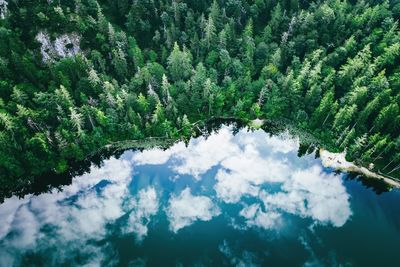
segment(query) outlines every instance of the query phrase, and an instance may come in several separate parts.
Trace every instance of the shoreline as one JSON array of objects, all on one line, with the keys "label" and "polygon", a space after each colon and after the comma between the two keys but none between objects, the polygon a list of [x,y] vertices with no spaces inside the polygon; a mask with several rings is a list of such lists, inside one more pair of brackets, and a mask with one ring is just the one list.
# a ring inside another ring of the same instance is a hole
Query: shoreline
[{"label": "shoreline", "polygon": [[[319,153],[322,163],[324,167],[344,172],[351,172],[356,173],[362,175],[368,179],[375,179],[379,180],[383,182],[392,188],[400,189],[400,181],[383,175],[379,173],[372,171],[365,167],[360,166],[352,162],[346,161],[346,152],[337,153],[331,152],[323,148],[319,148]],[[256,130],[261,128],[265,123],[265,119],[258,119],[251,120],[248,124],[249,127]]]},{"label": "shoreline", "polygon": [[328,168],[332,168],[336,170],[347,172],[354,172],[363,175],[368,178],[378,179],[384,182],[394,188],[400,188],[400,182],[386,177],[377,173],[371,171],[365,167],[358,166],[352,162],[347,161],[345,157],[345,152],[340,153],[336,153],[330,152],[322,148],[319,149],[320,156],[323,166]]}]

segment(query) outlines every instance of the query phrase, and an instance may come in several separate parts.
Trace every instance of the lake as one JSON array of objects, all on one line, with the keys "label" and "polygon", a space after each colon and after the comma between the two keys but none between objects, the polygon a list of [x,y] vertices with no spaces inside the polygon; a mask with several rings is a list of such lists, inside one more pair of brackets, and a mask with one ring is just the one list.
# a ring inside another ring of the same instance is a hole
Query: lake
[{"label": "lake", "polygon": [[379,194],[364,186],[359,180],[323,167],[314,152],[298,158],[299,140],[286,133],[272,136],[261,130],[253,131],[242,129],[233,135],[231,127],[225,126],[208,136],[191,139],[187,147],[182,141],[165,150],[127,151],[118,158],[106,159],[100,168],[92,166],[89,173],[74,178],[71,184],[39,195],[28,195],[23,198],[11,197],[0,205],[0,266],[400,266],[400,192],[396,190]]}]

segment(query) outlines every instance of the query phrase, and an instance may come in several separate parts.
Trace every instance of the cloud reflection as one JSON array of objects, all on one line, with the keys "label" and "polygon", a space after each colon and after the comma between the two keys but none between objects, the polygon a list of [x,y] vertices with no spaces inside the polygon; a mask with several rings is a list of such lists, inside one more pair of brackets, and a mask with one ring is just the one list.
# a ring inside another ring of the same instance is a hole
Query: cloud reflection
[{"label": "cloud reflection", "polygon": [[316,221],[323,223],[330,223],[337,227],[342,226],[347,220],[351,214],[349,203],[349,197],[340,179],[330,174],[323,173],[321,166],[313,166],[307,169],[295,171],[290,179],[286,180],[282,188],[282,192],[270,194],[263,190],[260,197],[268,210],[279,210],[302,217],[310,217]]},{"label": "cloud reflection", "polygon": [[218,197],[229,203],[236,203],[245,195],[257,196],[261,185],[267,183],[284,182],[288,177],[290,173],[290,168],[286,164],[271,157],[264,158],[257,149],[257,144],[247,143],[239,153],[232,155],[221,162],[221,167],[216,176],[217,183],[214,187]]},{"label": "cloud reflection", "polygon": [[[110,248],[92,245],[89,241],[102,240],[107,234],[106,225],[113,222],[124,214],[123,203],[128,195],[128,185],[131,181],[132,165],[126,160],[111,159],[105,162],[101,168],[92,167],[90,173],[74,179],[72,184],[64,187],[62,192],[55,191],[37,196],[29,195],[22,199],[12,198],[5,201],[0,207],[0,230],[1,236],[0,245],[4,248],[3,253],[0,257],[0,266],[20,265],[18,255],[28,250],[35,251],[45,251],[52,248],[53,252],[48,255],[58,254],[53,258],[49,259],[48,265],[56,265],[63,262],[73,262],[76,254],[85,255],[79,265],[89,264],[102,260],[103,250]],[[138,228],[133,230],[142,230]],[[106,181],[105,185],[101,184]]]},{"label": "cloud reflection", "polygon": [[255,254],[249,251],[245,250],[238,253],[234,251],[226,240],[225,239],[221,245],[219,245],[219,251],[225,256],[229,263],[229,265],[237,267],[256,267],[261,266],[258,262],[260,261]]},{"label": "cloud reflection", "polygon": [[251,227],[252,226],[260,227],[261,228],[266,229],[270,229],[277,228],[280,226],[282,218],[282,214],[277,212],[273,211],[264,212],[261,208],[261,204],[253,204],[249,206],[247,206],[240,211],[239,215],[245,218],[246,220],[246,225]]},{"label": "cloud reflection", "polygon": [[[328,224],[339,227],[346,223],[351,214],[349,196],[344,187],[340,176],[326,173],[315,160],[299,159],[295,155],[299,146],[298,140],[286,134],[272,137],[262,131],[249,132],[243,130],[233,137],[230,127],[224,127],[207,138],[203,137],[191,140],[187,148],[183,143],[179,143],[166,150],[152,149],[141,152],[136,152],[128,159],[129,153],[121,159],[106,160],[101,168],[92,167],[90,173],[74,179],[72,184],[64,187],[62,192],[55,191],[37,196],[27,196],[23,199],[9,198],[0,207],[0,245],[4,248],[0,253],[0,266],[19,265],[17,256],[27,251],[45,251],[53,247],[58,256],[51,259],[49,265],[56,265],[65,261],[71,262],[74,253],[87,256],[77,265],[92,264],[100,264],[111,260],[102,257],[113,249],[110,245],[95,246],[92,241],[104,240],[110,234],[107,225],[116,225],[116,221],[124,221],[123,225],[117,227],[123,235],[133,234],[139,242],[148,235],[150,221],[156,217],[165,215],[168,220],[170,231],[174,233],[199,221],[209,221],[221,214],[227,215],[222,207],[226,205],[239,205],[241,210],[230,219],[244,222],[245,226],[236,229],[246,229],[250,227],[272,230],[284,225],[288,214],[310,219],[313,223]],[[174,188],[176,184],[182,184],[177,191],[158,191],[155,185],[149,184],[144,188],[138,188],[138,193],[133,195],[131,189],[133,167],[158,165],[172,173],[173,181],[166,179],[170,186]],[[212,183],[206,182],[203,175],[215,168],[215,175]],[[183,175],[190,175],[194,180],[187,184],[179,178]],[[250,256],[244,256],[231,264],[238,264]],[[225,254],[230,251],[225,245],[219,248]]]},{"label": "cloud reflection", "polygon": [[[263,131],[247,132],[243,130],[233,137],[229,127],[223,127],[220,131],[207,138],[202,137],[191,141],[186,149],[180,143],[168,150],[154,150],[140,154],[134,155],[137,165],[161,162],[169,162],[168,166],[177,174],[189,174],[197,179],[212,168],[218,166],[214,188],[216,195],[215,200],[233,204],[238,203],[245,197],[252,197],[259,201],[257,205],[246,207],[239,215],[245,218],[248,225],[274,229],[284,213],[312,219],[317,222],[340,227],[347,221],[351,214],[349,202],[349,196],[344,187],[340,176],[324,172],[321,166],[313,162],[308,162],[304,159],[297,159],[296,154],[299,147],[299,140],[286,133],[276,136],[270,136]],[[175,224],[175,218],[169,216],[170,220]]]},{"label": "cloud reflection", "polygon": [[144,189],[140,190],[136,198],[132,203],[133,207],[128,219],[128,225],[124,228],[123,233],[134,233],[140,242],[147,234],[148,230],[148,224],[150,221],[151,216],[157,214],[159,207],[159,202],[156,191],[153,187],[151,187]]},{"label": "cloud reflection", "polygon": [[210,198],[203,196],[193,196],[189,188],[185,188],[178,196],[172,196],[169,200],[168,206],[166,209],[166,213],[168,218],[170,222],[170,228],[173,232],[177,232],[181,229],[192,224],[194,222],[198,220],[205,221],[209,221],[215,216],[219,215],[221,211],[212,201]]}]

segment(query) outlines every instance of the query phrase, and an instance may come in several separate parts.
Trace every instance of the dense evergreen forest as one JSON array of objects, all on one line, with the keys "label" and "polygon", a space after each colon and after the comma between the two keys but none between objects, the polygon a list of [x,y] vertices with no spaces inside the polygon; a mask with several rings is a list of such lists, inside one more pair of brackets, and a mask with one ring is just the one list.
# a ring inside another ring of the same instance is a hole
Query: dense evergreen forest
[{"label": "dense evergreen forest", "polygon": [[25,186],[42,174],[50,172],[61,173],[67,171],[71,163],[84,159],[93,151],[112,142],[123,140],[141,140],[147,137],[190,138],[194,122],[212,117],[232,117],[250,121],[256,118],[288,122],[312,134],[328,146],[347,151],[349,159],[364,165],[375,163],[375,170],[396,176],[400,167],[400,35],[398,21],[400,17],[400,2],[372,0],[357,1],[341,0],[318,1],[296,0],[37,0],[0,0],[0,194]]}]

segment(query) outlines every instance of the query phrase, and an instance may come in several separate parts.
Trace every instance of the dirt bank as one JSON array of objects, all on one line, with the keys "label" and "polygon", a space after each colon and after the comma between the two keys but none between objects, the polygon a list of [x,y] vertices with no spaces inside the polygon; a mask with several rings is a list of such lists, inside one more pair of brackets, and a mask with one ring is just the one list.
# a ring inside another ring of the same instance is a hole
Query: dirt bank
[{"label": "dirt bank", "polygon": [[400,188],[400,184],[399,182],[381,175],[371,171],[367,168],[358,166],[352,162],[347,161],[345,157],[345,153],[333,153],[328,151],[321,148],[320,151],[320,157],[324,166],[327,167],[342,171],[359,173],[369,178],[379,179],[383,181],[391,186],[396,188]]}]

